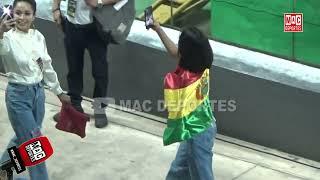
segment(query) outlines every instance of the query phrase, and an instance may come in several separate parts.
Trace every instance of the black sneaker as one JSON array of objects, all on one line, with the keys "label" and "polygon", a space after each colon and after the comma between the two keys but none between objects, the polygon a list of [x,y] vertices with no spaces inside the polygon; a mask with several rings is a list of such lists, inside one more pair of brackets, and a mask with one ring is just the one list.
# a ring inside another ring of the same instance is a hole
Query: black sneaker
[{"label": "black sneaker", "polygon": [[95,122],[95,127],[98,128],[103,128],[107,126],[108,124],[108,120],[106,114],[94,114]]},{"label": "black sneaker", "polygon": [[82,113],[84,113],[84,111],[81,105],[72,105],[76,110]]},{"label": "black sneaker", "polygon": [[59,112],[57,113],[53,116],[53,120],[56,122],[58,122],[60,114]]}]

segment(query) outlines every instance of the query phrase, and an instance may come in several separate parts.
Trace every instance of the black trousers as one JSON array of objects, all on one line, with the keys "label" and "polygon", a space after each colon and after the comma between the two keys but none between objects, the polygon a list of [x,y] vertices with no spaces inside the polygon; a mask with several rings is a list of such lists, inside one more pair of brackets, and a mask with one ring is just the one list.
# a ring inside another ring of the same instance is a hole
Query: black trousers
[{"label": "black trousers", "polygon": [[65,45],[68,64],[68,75],[67,73],[68,89],[69,89],[68,94],[71,98],[72,104],[76,106],[80,106],[82,99],[81,94],[83,90],[83,77],[84,55],[85,49],[87,49],[89,53],[92,63],[92,75],[95,81],[93,98],[106,97],[107,93],[108,83],[108,73],[107,50],[108,44],[99,37],[96,26],[94,23],[86,25],[76,25],[72,23],[65,20],[63,24],[63,28],[65,35]]}]

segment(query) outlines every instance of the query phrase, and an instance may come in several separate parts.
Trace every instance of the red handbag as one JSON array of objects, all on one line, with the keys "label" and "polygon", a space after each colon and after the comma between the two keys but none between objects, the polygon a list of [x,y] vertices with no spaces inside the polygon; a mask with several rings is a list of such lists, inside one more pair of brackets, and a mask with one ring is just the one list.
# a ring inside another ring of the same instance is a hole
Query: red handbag
[{"label": "red handbag", "polygon": [[72,105],[63,103],[60,112],[58,121],[55,127],[60,130],[78,135],[82,138],[84,138],[86,135],[85,131],[86,127],[86,123],[90,120],[90,118],[87,114],[77,111]]}]

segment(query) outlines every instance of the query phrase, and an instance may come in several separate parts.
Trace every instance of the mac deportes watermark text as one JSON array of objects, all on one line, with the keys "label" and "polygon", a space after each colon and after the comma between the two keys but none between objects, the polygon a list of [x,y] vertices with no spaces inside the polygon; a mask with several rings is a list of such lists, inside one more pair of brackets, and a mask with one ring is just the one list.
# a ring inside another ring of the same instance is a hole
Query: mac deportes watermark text
[{"label": "mac deportes watermark text", "polygon": [[[196,109],[201,104],[194,102],[186,103],[182,101],[181,102],[177,101],[166,104],[164,100],[157,100],[145,99],[143,100],[139,99],[127,100],[129,99],[124,100],[124,99],[117,100],[114,98],[108,97],[106,98],[94,98],[94,101],[92,103],[92,107],[96,113],[104,113],[107,106],[112,105],[116,105],[118,110],[129,111],[135,111],[146,112],[146,113],[155,111],[159,112],[163,112],[167,111],[168,107],[172,107],[170,109],[174,111],[178,111],[184,108],[192,109]],[[210,100],[211,107],[214,112],[235,112],[237,109],[237,101],[234,99],[216,99],[214,100]]]}]

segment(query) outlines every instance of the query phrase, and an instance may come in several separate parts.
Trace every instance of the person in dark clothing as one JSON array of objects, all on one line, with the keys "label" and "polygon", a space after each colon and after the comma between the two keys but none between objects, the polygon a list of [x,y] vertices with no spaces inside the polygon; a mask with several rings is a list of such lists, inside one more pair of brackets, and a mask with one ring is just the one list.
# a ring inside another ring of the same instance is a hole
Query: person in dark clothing
[{"label": "person in dark clothing", "polygon": [[[93,98],[99,99],[107,97],[108,77],[108,73],[107,52],[108,44],[100,38],[91,12],[93,8],[99,8],[105,5],[114,4],[120,0],[68,0],[66,5],[68,5],[66,18],[62,17],[60,9],[60,4],[61,0],[53,0],[53,6],[52,11],[54,20],[58,26],[62,29],[65,35],[64,43],[66,49],[68,68],[67,80],[69,89],[68,94],[71,98],[72,105],[79,111],[84,112],[81,103],[82,99],[81,94],[83,90],[83,77],[84,55],[85,48],[87,49],[91,58],[92,64],[92,74],[95,82]],[[94,115],[95,119],[95,126],[98,128],[102,128],[108,125],[108,120],[105,111],[95,111]],[[55,114],[54,119],[57,121],[59,114]],[[106,105],[102,104],[101,108],[105,108]]]}]

